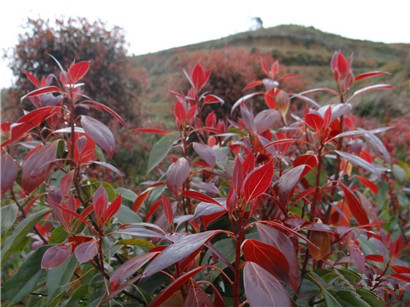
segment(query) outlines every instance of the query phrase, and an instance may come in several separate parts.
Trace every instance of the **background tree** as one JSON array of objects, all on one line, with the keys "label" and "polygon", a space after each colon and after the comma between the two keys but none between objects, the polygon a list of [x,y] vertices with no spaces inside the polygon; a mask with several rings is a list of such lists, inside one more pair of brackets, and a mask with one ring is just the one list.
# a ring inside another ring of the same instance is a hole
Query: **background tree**
[{"label": "background tree", "polygon": [[256,30],[264,28],[263,27],[263,19],[262,21],[261,17],[253,17],[252,20],[254,22],[254,26],[253,24],[252,29]]},{"label": "background tree", "polygon": [[[259,58],[270,64],[275,60],[272,54],[264,54],[247,50],[243,48],[223,48],[191,53],[187,51],[183,51],[177,54],[173,64],[176,71],[180,71],[189,67],[193,67],[197,62],[211,70],[210,78],[204,90],[212,90],[213,93],[224,100],[224,105],[212,104],[207,106],[203,115],[205,118],[209,111],[214,111],[217,117],[221,119],[225,119],[229,117],[231,110],[233,104],[244,95],[244,88],[250,83],[249,80],[254,81],[265,78],[260,69],[260,63]],[[298,92],[307,87],[300,78],[291,78],[281,81],[281,86],[289,92]],[[174,88],[184,92],[190,87],[189,82],[182,76],[177,76],[169,81],[167,88]],[[263,97],[256,98],[253,104],[255,110],[260,111],[266,107]],[[279,75],[284,75],[288,73],[285,65],[280,65],[279,70]]]},{"label": "background tree", "polygon": [[[136,122],[139,118],[140,110],[140,99],[145,87],[146,79],[140,68],[135,68],[127,55],[127,47],[123,29],[114,25],[110,30],[105,23],[101,21],[90,22],[85,18],[79,18],[57,19],[53,22],[41,19],[28,19],[25,28],[25,32],[19,35],[18,43],[6,57],[11,61],[9,65],[17,79],[15,86],[10,90],[3,109],[8,113],[17,114],[12,110],[14,106],[18,107],[19,98],[29,91],[33,90],[33,86],[26,77],[25,70],[38,77],[56,72],[56,64],[49,54],[53,55],[64,67],[69,67],[73,58],[77,61],[93,59],[89,72],[84,80],[85,86],[85,93],[96,100],[110,106],[118,112],[124,114],[125,120]],[[103,120],[107,122],[112,118],[106,116]]]}]

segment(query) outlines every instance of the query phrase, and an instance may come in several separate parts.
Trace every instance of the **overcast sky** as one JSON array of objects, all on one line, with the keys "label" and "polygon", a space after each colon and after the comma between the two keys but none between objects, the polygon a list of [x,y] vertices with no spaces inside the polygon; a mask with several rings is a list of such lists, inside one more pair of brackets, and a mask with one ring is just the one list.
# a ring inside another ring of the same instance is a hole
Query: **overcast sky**
[{"label": "overcast sky", "polygon": [[[242,0],[205,0],[201,1],[187,0],[151,0],[141,1],[71,0],[67,1],[45,0],[12,0],[3,5],[0,20],[1,33],[0,52],[17,44],[17,38],[27,17],[50,19],[64,16],[85,17],[90,21],[100,19],[110,25],[117,25],[125,30],[130,54],[142,54],[222,37],[248,30],[253,25],[252,18],[257,16],[263,20],[264,27],[271,27],[282,24],[294,24],[312,26],[323,31],[340,35],[350,38],[390,43],[397,42],[410,43],[410,25],[409,10],[410,6],[406,0],[353,0],[259,0],[246,1]],[[0,72],[0,88],[10,86],[12,82],[12,76],[5,60],[1,59]]]}]

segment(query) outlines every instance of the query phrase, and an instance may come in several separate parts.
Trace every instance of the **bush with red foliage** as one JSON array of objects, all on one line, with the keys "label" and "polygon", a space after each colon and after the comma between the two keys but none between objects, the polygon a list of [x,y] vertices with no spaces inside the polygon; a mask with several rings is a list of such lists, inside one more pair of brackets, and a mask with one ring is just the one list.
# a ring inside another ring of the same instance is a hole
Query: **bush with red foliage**
[{"label": "bush with red foliage", "polygon": [[[216,49],[194,52],[182,51],[177,54],[173,62],[173,66],[178,70],[182,70],[187,67],[193,67],[198,63],[212,71],[212,77],[206,85],[203,91],[210,91],[224,101],[224,104],[207,106],[202,115],[205,118],[210,111],[214,111],[218,119],[226,119],[230,117],[230,111],[233,104],[243,96],[243,90],[250,80],[257,80],[263,76],[259,65],[258,57],[262,59],[269,64],[274,62],[272,54],[260,54],[241,48],[228,48]],[[283,79],[280,86],[290,92],[300,92],[306,86],[300,78]],[[182,76],[172,80],[167,84],[167,88],[177,89],[181,92],[187,91],[190,86],[189,82]],[[265,107],[262,99],[254,103],[255,109],[259,111]],[[283,75],[287,75],[287,70],[284,65],[280,65],[278,74]]]},{"label": "bush with red foliage", "polygon": [[[208,104],[221,105],[221,98],[205,90],[213,75],[198,64],[185,74],[190,86],[187,92],[173,92],[176,99],[174,106],[175,128],[169,131],[158,127],[139,127],[136,132],[154,134],[161,137],[153,146],[148,159],[147,173],[153,172],[154,180],[143,182],[144,190],[138,194],[124,187],[117,187],[93,177],[90,168],[103,167],[120,174],[116,167],[105,162],[104,153],[111,157],[116,149],[115,137],[107,126],[90,116],[76,112],[77,108],[86,109],[95,106],[124,124],[123,120],[115,111],[93,100],[81,100],[81,83],[91,64],[85,61],[71,63],[67,71],[62,68],[54,84],[41,84],[32,74],[26,74],[36,88],[22,98],[30,100],[34,109],[12,123],[2,123],[3,140],[1,161],[2,225],[4,240],[1,259],[3,279],[2,299],[10,305],[23,301],[29,305],[75,305],[102,306],[106,304],[134,304],[140,306],[322,306],[391,306],[403,304],[409,299],[409,275],[408,260],[409,238],[408,173],[401,162],[393,158],[378,136],[388,131],[386,127],[359,129],[350,118],[352,98],[369,91],[393,88],[385,83],[370,86],[351,92],[352,84],[384,73],[376,71],[354,76],[351,70],[352,59],[347,60],[341,52],[335,52],[331,64],[336,88],[321,88],[290,94],[278,85],[284,76],[278,73],[278,63],[269,65],[261,59],[263,78],[255,79],[244,88],[248,91],[255,90],[233,104],[229,114],[238,109],[238,117],[221,122],[211,112],[205,118],[200,114]],[[312,93],[335,96],[338,103],[322,106],[310,97]],[[306,102],[305,112],[300,116],[288,113],[293,98]],[[28,148],[24,160],[15,159],[8,149],[21,144]],[[251,103],[259,96],[267,106],[263,111],[256,111]]]},{"label": "bush with red foliage", "polygon": [[[19,99],[32,89],[32,85],[24,72],[29,72],[40,79],[43,75],[47,84],[53,81],[46,76],[57,73],[55,64],[49,53],[53,55],[64,67],[69,66],[74,59],[78,61],[92,59],[92,65],[88,74],[84,77],[85,89],[87,95],[112,107],[122,114],[127,121],[138,121],[142,109],[140,104],[142,95],[146,87],[147,79],[141,69],[133,67],[131,59],[127,56],[127,47],[123,30],[116,26],[110,28],[104,23],[100,21],[90,22],[84,18],[70,18],[66,19],[57,19],[53,22],[41,19],[28,19],[25,26],[26,32],[20,34],[18,43],[8,55],[9,65],[17,79],[15,87],[9,90],[9,94],[3,106],[2,120],[14,120],[19,104]],[[103,117],[105,123],[110,117]]]}]

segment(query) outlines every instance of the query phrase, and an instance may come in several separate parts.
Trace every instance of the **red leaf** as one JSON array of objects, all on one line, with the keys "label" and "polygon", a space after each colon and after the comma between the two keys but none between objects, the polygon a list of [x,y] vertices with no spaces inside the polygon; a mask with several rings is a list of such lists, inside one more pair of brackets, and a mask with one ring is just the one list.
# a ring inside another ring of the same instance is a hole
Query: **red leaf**
[{"label": "red leaf", "polygon": [[184,123],[186,120],[186,113],[185,109],[180,100],[177,100],[174,109],[174,114],[176,118],[179,122],[180,123]]},{"label": "red leaf", "polygon": [[112,133],[106,125],[95,119],[85,115],[81,115],[81,124],[85,132],[103,149],[108,153],[111,158],[115,150],[115,141],[114,137]]},{"label": "red leaf", "polygon": [[272,128],[274,126],[279,123],[281,123],[281,115],[278,110],[274,110],[268,109],[270,110],[264,110],[260,112],[255,116],[254,120],[256,128],[256,133],[261,133]]},{"label": "red leaf", "polygon": [[107,106],[101,103],[91,100],[85,100],[81,102],[81,104],[88,103],[90,103],[99,107],[106,111],[106,112],[110,114],[114,117],[125,127],[126,127],[126,124],[120,115],[118,114],[113,110]]},{"label": "red leaf", "polygon": [[136,213],[144,201],[148,198],[152,190],[152,188],[148,188],[148,189],[144,191],[140,194],[138,196],[134,202],[132,209]]},{"label": "red leaf", "polygon": [[263,224],[267,224],[273,227],[278,228],[285,231],[286,232],[288,232],[294,235],[311,244],[317,248],[318,248],[315,244],[305,237],[297,232],[286,226],[277,222],[273,221],[268,221],[260,220],[262,221],[257,221],[246,226],[246,229],[256,224],[262,223]]},{"label": "red leaf", "polygon": [[297,183],[299,182],[302,175],[306,166],[304,164],[295,167],[285,172],[279,179],[278,195],[280,201],[284,207],[286,206],[293,193],[293,191]]},{"label": "red leaf", "polygon": [[356,76],[354,80],[355,82],[366,78],[370,78],[376,76],[386,74],[390,75],[390,73],[381,71],[371,71],[373,72],[368,72],[360,74],[361,75]]},{"label": "red leaf", "polygon": [[156,201],[150,205],[148,212],[147,212],[145,217],[145,221],[148,221],[152,215],[156,212],[160,205],[161,205],[162,201],[161,199],[160,199]]},{"label": "red leaf", "polygon": [[369,199],[362,193],[359,191],[356,192],[359,198],[359,202],[360,202],[362,206],[365,211],[370,222],[373,223],[378,222],[378,211],[373,205]]},{"label": "red leaf", "polygon": [[311,128],[316,131],[320,130],[324,125],[324,121],[322,117],[314,113],[309,113],[305,115],[304,119],[306,124]]},{"label": "red leaf", "polygon": [[91,139],[91,137],[86,134],[80,133],[75,133],[75,147],[73,160],[77,163],[84,164],[90,162],[95,156],[95,143],[93,139]]},{"label": "red leaf", "polygon": [[25,70],[25,74],[32,84],[37,88],[41,87],[40,86],[40,83],[37,78],[33,75],[29,73],[26,71]]},{"label": "red leaf", "polygon": [[12,123],[13,122],[4,122],[0,123],[0,129],[2,133],[7,134],[10,130]]},{"label": "red leaf", "polygon": [[340,185],[343,190],[345,197],[345,199],[348,205],[351,212],[356,219],[360,226],[361,225],[368,224],[369,222],[368,218],[365,211],[361,205],[359,201],[350,189],[346,187],[343,183],[339,182]]},{"label": "red leaf", "polygon": [[267,76],[269,77],[270,75],[269,70],[267,64],[262,57],[259,57],[260,63],[263,70],[266,75]]},{"label": "red leaf", "polygon": [[66,244],[61,244],[50,247],[44,254],[42,259],[41,266],[42,269],[52,269],[57,267],[63,263],[63,262],[69,258],[72,253],[72,245],[68,243],[64,243]]},{"label": "red leaf", "polygon": [[61,93],[61,91],[58,87],[54,86],[46,86],[32,91],[29,93],[23,96],[20,100],[23,101],[25,98],[37,96],[42,94],[49,93],[57,92]]},{"label": "red leaf", "polygon": [[117,268],[113,273],[110,278],[110,286],[112,292],[129,277],[131,276],[143,266],[147,262],[155,256],[159,254],[159,252],[149,252],[151,253],[141,254],[136,256],[127,261]]},{"label": "red leaf", "polygon": [[212,203],[221,206],[221,204],[210,197],[202,193],[195,191],[188,190],[181,193],[181,197],[182,196],[188,197],[199,201],[210,203]]},{"label": "red leaf", "polygon": [[170,245],[157,257],[147,266],[143,273],[143,277],[147,277],[152,275],[183,259],[187,257],[198,249],[203,247],[204,244],[215,235],[222,231],[213,230],[184,236],[174,243]]},{"label": "red leaf", "polygon": [[133,131],[140,132],[148,133],[161,134],[163,135],[168,134],[172,134],[172,133],[161,129],[153,128],[136,128],[138,129],[133,129]]},{"label": "red leaf", "polygon": [[394,273],[389,275],[391,277],[392,277],[402,280],[406,281],[406,282],[410,283],[410,276],[406,275],[398,274]]},{"label": "red leaf", "polygon": [[54,141],[45,145],[34,151],[34,153],[29,156],[23,165],[21,183],[22,187],[26,194],[30,193],[36,188],[47,178],[53,167],[53,161],[55,160],[58,143],[58,141]]},{"label": "red leaf", "polygon": [[209,78],[210,74],[210,71],[207,71],[205,74],[200,64],[196,64],[190,75],[195,91],[199,92],[202,88],[207,82]]},{"label": "red leaf", "polygon": [[[212,267],[211,265],[205,265],[196,268],[188,272],[181,276],[176,279],[171,283],[163,290],[150,302],[149,306],[159,306],[164,302],[183,285],[185,282],[205,268]],[[157,258],[153,260],[155,261]]]},{"label": "red leaf", "polygon": [[376,195],[378,194],[378,188],[376,184],[375,184],[371,181],[364,177],[357,175],[356,176],[362,184],[368,188]]},{"label": "red leaf", "polygon": [[367,255],[365,256],[365,260],[373,261],[381,263],[385,262],[384,261],[384,257],[382,255],[376,254],[370,254],[372,255]]},{"label": "red leaf", "polygon": [[94,211],[98,221],[102,222],[105,219],[103,219],[106,209],[106,207],[108,203],[108,195],[102,184],[101,184],[95,192],[93,198],[93,203]]},{"label": "red leaf", "polygon": [[67,193],[70,187],[73,180],[74,174],[74,169],[63,176],[60,180],[60,189],[63,196],[65,196]]},{"label": "red leaf", "polygon": [[203,105],[204,104],[208,104],[219,103],[223,104],[224,102],[220,97],[213,95],[206,95],[204,99]]},{"label": "red leaf", "polygon": [[410,274],[410,268],[404,266],[398,265],[391,265],[391,267],[395,272],[399,273]]},{"label": "red leaf", "polygon": [[243,193],[245,197],[246,202],[248,202],[264,193],[271,184],[272,179],[273,175],[273,162],[269,162],[263,166],[253,170],[245,179],[243,185]]},{"label": "red leaf", "polygon": [[250,306],[277,306],[283,307],[292,305],[287,292],[276,278],[262,267],[256,263],[247,261],[244,267],[243,274],[245,293]]},{"label": "red leaf", "polygon": [[222,213],[217,216],[223,215],[222,214],[228,210],[224,207],[215,203],[201,202],[196,206],[194,214],[193,219],[200,217],[207,216],[217,213]]},{"label": "red leaf", "polygon": [[337,56],[336,63],[338,70],[341,74],[343,79],[344,74],[345,74],[348,67],[346,59],[340,51],[339,51]]},{"label": "red leaf", "polygon": [[262,85],[263,83],[263,81],[261,80],[257,81],[256,81],[249,84],[244,87],[243,91],[244,91],[251,88],[255,87],[259,85]]},{"label": "red leaf", "polygon": [[185,181],[189,176],[190,172],[190,168],[189,163],[187,159],[183,157],[181,157],[175,162],[170,166],[167,172],[167,185],[170,190],[175,194],[178,194],[179,189],[181,188]]},{"label": "red leaf", "polygon": [[43,195],[41,194],[36,195],[34,198],[33,198],[25,205],[24,210],[25,214],[28,215],[30,209],[33,205],[38,199],[39,198]]},{"label": "red leaf", "polygon": [[13,186],[13,185],[18,173],[18,165],[11,156],[7,153],[3,154],[2,154],[0,162],[1,174],[0,178],[1,194],[2,195]]},{"label": "red leaf", "polygon": [[323,117],[324,121],[324,126],[327,127],[328,127],[332,120],[332,107],[329,105],[326,110]]},{"label": "red leaf", "polygon": [[355,263],[356,264],[358,268],[360,273],[364,273],[365,267],[365,257],[362,251],[359,246],[357,246],[351,239],[347,245],[347,248],[348,246],[351,261]]},{"label": "red leaf", "polygon": [[377,84],[375,85],[369,86],[361,89],[354,92],[352,96],[348,98],[347,102],[351,101],[354,97],[365,92],[367,92],[380,89],[394,89],[394,87],[388,84]]},{"label": "red leaf", "polygon": [[265,100],[266,104],[269,108],[270,109],[274,109],[276,108],[276,104],[274,92],[277,89],[273,88],[271,89],[265,93]]},{"label": "red leaf", "polygon": [[15,123],[10,126],[11,132],[11,138],[3,143],[2,143],[1,147],[12,143],[17,141],[21,138],[28,132],[32,129],[40,125],[44,121],[48,118],[54,115],[59,111],[62,110],[62,107],[56,106],[51,106],[47,107],[44,107],[36,109],[30,112],[18,119],[16,123]]},{"label": "red leaf", "polygon": [[289,265],[288,261],[281,251],[272,245],[255,240],[247,239],[244,243],[242,248],[244,253],[245,261],[251,261],[257,263],[267,271],[274,275],[283,281],[288,282],[289,280]]},{"label": "red leaf", "polygon": [[[237,156],[234,161],[233,171],[232,176],[232,184],[235,191],[240,191],[242,187],[243,181],[245,174],[244,175],[243,165],[240,156]],[[254,166],[253,164],[252,169]],[[254,156],[252,155],[251,155],[252,157]]]},{"label": "red leaf", "polygon": [[104,223],[105,223],[109,220],[117,213],[121,206],[122,202],[122,198],[121,193],[119,196],[114,199],[110,205],[109,205],[104,214]]},{"label": "red leaf", "polygon": [[97,243],[95,239],[82,243],[76,246],[74,253],[80,265],[81,264],[87,262],[91,260],[98,254],[98,250]]},{"label": "red leaf", "polygon": [[184,306],[197,307],[210,306],[214,306],[214,305],[211,300],[207,293],[196,283],[192,281],[189,285],[188,292],[184,302]]},{"label": "red leaf", "polygon": [[191,122],[197,113],[197,106],[196,104],[189,108],[189,109],[187,113],[187,119],[190,124]]},{"label": "red leaf", "polygon": [[299,265],[297,259],[297,249],[289,237],[281,231],[269,226],[264,224],[258,223],[257,225],[257,229],[260,240],[265,243],[269,244],[279,249],[286,258],[288,262],[289,266],[289,282],[292,289],[296,292],[300,282]]},{"label": "red leaf", "polygon": [[159,232],[144,228],[125,228],[127,229],[122,229],[118,230],[118,233],[130,235],[140,237],[145,237],[160,238],[164,238],[164,235],[160,233]]},{"label": "red leaf", "polygon": [[308,172],[318,165],[318,160],[316,155],[310,154],[306,154],[298,156],[297,156],[293,162],[293,166],[295,167],[303,164],[307,166],[303,172],[302,171],[301,177],[302,177]]},{"label": "red leaf", "polygon": [[216,157],[215,153],[212,148],[205,144],[195,142],[193,143],[193,147],[194,151],[202,158],[200,159],[204,160],[212,169],[215,165],[216,161]]},{"label": "red leaf", "polygon": [[86,74],[89,69],[89,65],[90,66],[88,61],[81,61],[83,62],[79,62],[72,65],[70,67],[68,70],[68,74],[70,78],[71,83],[74,84],[78,81]]},{"label": "red leaf", "polygon": [[164,213],[166,217],[168,224],[171,227],[173,224],[173,212],[172,207],[167,197],[162,193],[162,202]]},{"label": "red leaf", "polygon": [[[282,148],[277,145],[284,145],[283,148],[289,148],[291,144],[298,142],[301,143],[308,143],[303,140],[297,139],[280,139],[269,143],[264,146],[265,149],[270,146],[274,146],[277,151],[279,147],[280,148]],[[281,151],[285,151],[288,149],[284,150],[284,149]]]},{"label": "red leaf", "polygon": [[277,81],[282,80],[295,77],[299,77],[301,75],[299,74],[287,74],[282,76],[278,79],[279,80]]}]

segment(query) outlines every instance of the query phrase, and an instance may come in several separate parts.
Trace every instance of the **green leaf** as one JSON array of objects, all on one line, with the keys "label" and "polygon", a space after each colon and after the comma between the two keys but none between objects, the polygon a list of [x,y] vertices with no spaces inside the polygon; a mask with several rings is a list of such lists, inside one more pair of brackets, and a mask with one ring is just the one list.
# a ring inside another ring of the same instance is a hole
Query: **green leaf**
[{"label": "green leaf", "polygon": [[228,132],[229,133],[233,133],[238,134],[243,136],[247,136],[248,134],[247,132],[242,130],[238,128],[233,127],[229,129]]},{"label": "green leaf", "polygon": [[5,243],[1,251],[2,256],[1,259],[1,266],[8,257],[11,253],[19,249],[22,242],[26,239],[26,235],[31,231],[36,224],[38,222],[42,219],[44,215],[51,211],[51,209],[44,209],[33,214],[27,217],[19,224]]},{"label": "green leaf", "polygon": [[319,275],[318,275],[314,272],[310,272],[309,274],[308,272],[308,277],[320,288],[322,293],[324,296],[326,304],[326,306],[331,307],[343,307],[334,296],[333,294],[326,289],[326,285]]},{"label": "green leaf", "polygon": [[149,158],[148,165],[147,174],[151,172],[167,155],[168,153],[171,149],[173,144],[176,139],[176,136],[175,136],[171,134],[163,136],[157,143],[155,143],[150,153]]},{"label": "green leaf", "polygon": [[99,306],[99,304],[102,300],[106,292],[105,288],[104,277],[100,274],[95,274],[91,279],[89,283],[88,292],[88,306],[90,307]]},{"label": "green leaf", "polygon": [[[48,271],[47,275],[46,284],[48,295],[51,299],[54,295],[55,291],[61,286],[66,285],[70,280],[73,275],[76,268],[77,268],[78,262],[74,256],[75,255],[71,255],[67,260],[57,267],[53,269]],[[59,289],[60,291],[64,289]]]},{"label": "green leaf", "polygon": [[137,194],[131,190],[125,188],[119,187],[120,188],[116,188],[115,191],[117,194],[121,194],[122,196],[122,198],[124,198],[131,201],[131,202],[135,202],[136,198],[137,198]]},{"label": "green leaf", "polygon": [[123,224],[128,224],[133,223],[142,222],[142,220],[140,216],[125,205],[123,204],[115,215],[116,218]]},{"label": "green leaf", "polygon": [[121,239],[114,244],[119,245],[129,245],[138,246],[142,248],[146,251],[148,251],[153,248],[155,247],[155,245],[148,241],[143,239]]},{"label": "green leaf", "polygon": [[110,183],[106,182],[102,182],[102,184],[108,195],[108,198],[111,203],[117,196],[117,193],[116,193],[114,188]]},{"label": "green leaf", "polygon": [[[225,238],[227,239],[222,239],[213,244],[216,250],[218,250],[230,263],[234,263],[235,259],[235,245],[234,241],[230,238]],[[218,270],[212,270],[209,272],[203,271],[202,270],[200,274],[202,279],[205,279],[212,282],[221,274]],[[209,248],[202,260],[202,265],[208,264],[208,262],[212,257],[212,253]],[[229,266],[223,261],[218,261],[215,266],[223,270]]]},{"label": "green leaf", "polygon": [[336,270],[340,273],[353,285],[357,282],[362,279],[360,275],[355,272],[354,271],[343,268],[339,268]]},{"label": "green leaf", "polygon": [[89,195],[94,195],[95,192],[101,184],[102,184],[107,193],[109,201],[111,202],[112,201],[117,197],[117,193],[115,192],[114,188],[110,183],[106,182],[102,182],[98,180],[93,178],[89,178],[87,183],[88,184],[87,189]]},{"label": "green leaf", "polygon": [[24,299],[28,295],[29,295],[36,286],[40,278],[45,272],[41,268],[41,262],[43,255],[49,246],[42,246],[33,252],[24,262],[21,266],[18,272],[12,277],[4,282],[2,292],[2,300],[10,300],[9,306],[14,304]]},{"label": "green leaf", "polygon": [[72,295],[68,303],[68,306],[80,306],[79,301],[86,297],[88,292],[88,284],[84,284],[75,290],[75,291]]},{"label": "green leaf", "polygon": [[327,284],[331,282],[333,280],[338,276],[335,272],[327,269],[318,269],[314,271],[316,272],[315,273]]},{"label": "green leaf", "polygon": [[[305,179],[308,181],[309,185],[310,186],[314,186],[316,185],[316,181],[317,167],[314,168],[314,169],[310,171],[305,175]],[[322,186],[326,184],[328,180],[327,173],[322,169],[320,173],[319,185]]]},{"label": "green leaf", "polygon": [[16,204],[12,204],[8,205],[1,208],[1,233],[4,234],[12,227],[17,217],[18,208]]},{"label": "green leaf", "polygon": [[57,244],[61,243],[67,239],[69,235],[66,231],[62,226],[57,226],[51,233],[51,235],[48,241],[48,244]]},{"label": "green leaf", "polygon": [[370,306],[375,307],[383,307],[386,305],[384,301],[380,300],[378,296],[372,292],[371,291],[360,288],[357,288],[356,291],[364,301],[366,301]]},{"label": "green leaf", "polygon": [[396,164],[394,164],[392,170],[393,175],[397,181],[398,180],[400,183],[404,183],[406,181],[407,175],[405,170],[400,166]]},{"label": "green leaf", "polygon": [[338,291],[334,290],[328,290],[341,306],[345,307],[349,306],[362,307],[371,307],[367,302],[361,299],[359,295],[355,292],[351,291],[339,290]]}]

